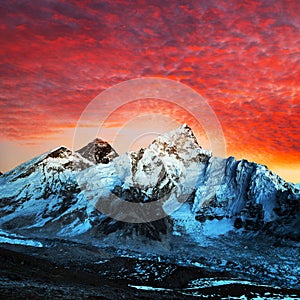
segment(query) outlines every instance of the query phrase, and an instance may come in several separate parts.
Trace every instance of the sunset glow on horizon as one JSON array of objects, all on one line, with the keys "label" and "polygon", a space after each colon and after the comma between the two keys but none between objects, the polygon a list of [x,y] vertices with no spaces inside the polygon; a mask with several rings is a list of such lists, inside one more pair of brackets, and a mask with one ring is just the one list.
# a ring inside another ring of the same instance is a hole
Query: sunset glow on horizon
[{"label": "sunset glow on horizon", "polygon": [[[263,163],[288,181],[300,183],[300,2],[287,0],[181,1],[74,1],[52,0],[48,1],[1,1],[0,6],[0,58],[0,171],[5,172],[22,162],[62,144],[72,148],[75,127],[82,113],[90,102],[102,92],[115,85],[131,79],[153,77],[171,79],[186,85],[194,90],[205,99],[214,112],[222,127],[226,143],[226,155]],[[158,99],[143,99],[116,109],[106,122],[107,134],[101,137],[111,142],[109,133],[116,133],[131,120],[137,118],[137,123],[128,123],[128,140],[133,136],[134,126],[143,127],[150,133],[139,141],[132,141],[135,147],[146,145],[155,135],[156,131],[146,126],[139,117],[153,115],[169,124],[160,131],[165,132],[182,123],[189,123],[203,148],[209,147],[209,143],[201,124],[189,112],[188,99],[182,99],[182,107],[163,102]]]}]

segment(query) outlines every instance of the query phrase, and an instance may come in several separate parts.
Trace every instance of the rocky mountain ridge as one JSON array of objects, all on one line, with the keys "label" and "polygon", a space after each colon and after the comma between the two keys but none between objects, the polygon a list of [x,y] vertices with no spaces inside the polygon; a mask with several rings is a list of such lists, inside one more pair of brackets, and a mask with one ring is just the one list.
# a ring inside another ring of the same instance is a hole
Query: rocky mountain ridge
[{"label": "rocky mountain ridge", "polygon": [[[63,236],[76,236],[82,234],[110,234],[116,232],[123,235],[134,235],[145,236],[155,240],[161,240],[165,235],[187,234],[196,239],[203,234],[210,234],[210,228],[214,228],[214,234],[224,234],[228,231],[239,230],[261,231],[281,237],[300,241],[299,210],[299,191],[294,185],[287,183],[264,166],[244,160],[238,161],[232,157],[225,159],[212,156],[210,152],[200,147],[191,129],[185,124],[177,129],[160,136],[146,148],[118,156],[114,149],[104,141],[97,139],[76,152],[63,147],[52,150],[0,176],[0,224],[2,228],[14,230],[25,229],[47,231]],[[138,203],[137,210],[121,210],[119,204]],[[143,204],[160,203],[154,210],[146,213]],[[101,212],[103,203],[107,204],[110,210],[107,216]]]}]

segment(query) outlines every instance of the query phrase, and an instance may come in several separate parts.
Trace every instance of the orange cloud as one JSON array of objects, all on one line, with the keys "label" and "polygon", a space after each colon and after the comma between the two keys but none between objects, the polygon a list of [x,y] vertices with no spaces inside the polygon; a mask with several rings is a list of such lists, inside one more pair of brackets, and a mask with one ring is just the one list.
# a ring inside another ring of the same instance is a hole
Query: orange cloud
[{"label": "orange cloud", "polygon": [[[228,155],[244,156],[274,165],[279,162],[290,163],[299,160],[300,120],[300,63],[299,59],[300,47],[300,2],[284,0],[275,3],[261,0],[239,1],[214,0],[210,1],[137,1],[133,2],[117,1],[64,1],[57,0],[49,2],[30,2],[8,1],[1,3],[0,16],[0,130],[2,139],[25,140],[29,143],[49,139],[56,134],[75,125],[86,105],[103,90],[122,81],[139,77],[156,76],[178,80],[190,86],[205,97],[215,111],[222,125],[228,146]],[[194,122],[188,116],[172,107],[160,106],[162,111],[178,121]],[[111,124],[120,125],[126,118],[126,110],[115,114],[115,120],[111,120]],[[134,113],[135,107],[127,107],[128,112]],[[149,101],[147,109],[156,111]]]}]

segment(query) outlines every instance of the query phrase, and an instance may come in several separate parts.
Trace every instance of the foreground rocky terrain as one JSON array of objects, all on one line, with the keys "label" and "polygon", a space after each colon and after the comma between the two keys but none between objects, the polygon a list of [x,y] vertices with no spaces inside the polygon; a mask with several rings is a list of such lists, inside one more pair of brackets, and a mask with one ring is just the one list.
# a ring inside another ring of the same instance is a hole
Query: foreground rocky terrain
[{"label": "foreground rocky terrain", "polygon": [[225,158],[214,157],[211,152],[201,148],[190,128],[184,124],[180,128],[160,136],[147,148],[119,156],[109,144],[99,139],[93,141],[78,151],[72,151],[63,145],[29,161],[0,176],[0,196],[1,294],[5,298],[49,298],[148,299],[158,297],[162,299],[190,299],[194,297],[222,298],[227,297],[265,299],[299,298],[300,279],[300,195],[298,187],[283,180],[265,166],[243,160],[237,161],[233,157]]},{"label": "foreground rocky terrain", "polygon": [[36,247],[4,245],[0,248],[0,279],[0,290],[2,299],[118,299],[152,299],[156,298],[163,299],[199,299],[199,297],[211,299],[239,299],[299,299],[300,295],[299,289],[274,287],[270,285],[264,285],[251,280],[242,279],[232,275],[230,271],[219,271],[192,261],[186,261],[179,264],[162,255],[152,255],[148,257],[143,257],[131,250],[127,254],[112,247],[105,247],[101,248],[79,243],[62,240],[46,240],[42,242],[48,247]]}]

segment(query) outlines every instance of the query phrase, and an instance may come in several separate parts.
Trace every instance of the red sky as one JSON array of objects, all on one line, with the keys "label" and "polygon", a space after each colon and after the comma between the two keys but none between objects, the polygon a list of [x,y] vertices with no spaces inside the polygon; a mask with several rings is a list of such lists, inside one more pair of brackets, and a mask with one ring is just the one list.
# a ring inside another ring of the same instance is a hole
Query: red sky
[{"label": "red sky", "polygon": [[[188,85],[205,98],[215,112],[222,126],[227,146],[227,154],[264,163],[288,180],[300,183],[300,2],[295,0],[246,0],[151,1],[44,1],[1,1],[0,8],[0,170],[6,171],[21,162],[61,143],[72,145],[72,131],[82,112],[92,99],[104,90],[126,80],[143,77],[159,77],[172,79]],[[178,112],[162,106],[157,101],[157,107],[162,108],[161,112],[181,123],[188,119],[185,112]],[[127,111],[133,109],[124,107],[122,112],[116,113],[113,121],[121,127]],[[137,110],[140,115],[148,113],[147,108],[140,105]]]}]

